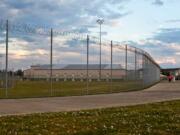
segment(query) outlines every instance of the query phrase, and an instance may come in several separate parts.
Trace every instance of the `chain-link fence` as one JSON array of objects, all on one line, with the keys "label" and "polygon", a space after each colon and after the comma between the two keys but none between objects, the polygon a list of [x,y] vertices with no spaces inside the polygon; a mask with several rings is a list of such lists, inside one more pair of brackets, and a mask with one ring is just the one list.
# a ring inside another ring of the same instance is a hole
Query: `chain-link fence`
[{"label": "chain-link fence", "polygon": [[154,84],[160,80],[160,68],[148,53],[135,47],[121,44],[117,42],[104,40],[100,41],[98,37],[82,34],[75,31],[60,31],[31,26],[19,23],[14,23],[2,20],[0,22],[0,98],[13,98],[34,97],[57,96],[67,96],[118,92],[138,90],[142,89]]}]

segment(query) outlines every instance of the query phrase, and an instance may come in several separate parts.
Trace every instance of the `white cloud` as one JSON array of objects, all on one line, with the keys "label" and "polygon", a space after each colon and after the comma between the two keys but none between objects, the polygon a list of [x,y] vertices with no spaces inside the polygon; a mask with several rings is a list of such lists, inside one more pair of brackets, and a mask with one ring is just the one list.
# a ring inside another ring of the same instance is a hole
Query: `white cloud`
[{"label": "white cloud", "polygon": [[180,51],[180,44],[176,43],[171,43],[169,46],[169,48],[171,48],[175,50],[176,51]]},{"label": "white cloud", "polygon": [[175,54],[179,56],[180,56],[180,52],[176,52]]},{"label": "white cloud", "polygon": [[162,58],[163,57],[159,58],[156,59],[157,63],[162,64],[177,64],[177,62],[175,58],[173,57],[168,57]]}]

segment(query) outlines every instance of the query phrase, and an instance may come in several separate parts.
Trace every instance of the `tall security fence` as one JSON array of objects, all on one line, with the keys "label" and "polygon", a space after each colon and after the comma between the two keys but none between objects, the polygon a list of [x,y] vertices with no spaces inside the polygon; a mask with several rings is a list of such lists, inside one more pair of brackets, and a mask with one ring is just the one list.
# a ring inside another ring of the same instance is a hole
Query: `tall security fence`
[{"label": "tall security fence", "polygon": [[131,46],[122,44],[118,42],[105,40],[89,34],[83,34],[77,30],[63,31],[32,26],[25,24],[1,20],[0,23],[0,98],[13,98],[34,97],[57,96],[65,96],[82,95],[93,94],[108,93],[130,91],[139,90],[150,86],[156,83],[160,80],[160,68],[159,66],[148,53],[138,48]]}]

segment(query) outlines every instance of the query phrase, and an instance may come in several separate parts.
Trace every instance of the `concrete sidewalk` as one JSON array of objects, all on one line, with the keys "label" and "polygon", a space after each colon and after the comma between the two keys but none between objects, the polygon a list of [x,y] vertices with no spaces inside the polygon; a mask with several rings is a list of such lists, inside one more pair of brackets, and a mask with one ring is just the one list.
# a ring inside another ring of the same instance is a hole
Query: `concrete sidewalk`
[{"label": "concrete sidewalk", "polygon": [[180,82],[172,83],[162,82],[148,89],[141,91],[132,92],[116,93],[112,94],[92,95],[84,96],[62,97],[41,98],[21,99],[1,99],[0,102],[0,115],[6,115],[25,114],[34,113],[51,112],[68,111],[72,111],[86,109],[93,109],[98,108],[113,107],[122,106],[133,105],[149,103],[173,100],[180,99]]}]

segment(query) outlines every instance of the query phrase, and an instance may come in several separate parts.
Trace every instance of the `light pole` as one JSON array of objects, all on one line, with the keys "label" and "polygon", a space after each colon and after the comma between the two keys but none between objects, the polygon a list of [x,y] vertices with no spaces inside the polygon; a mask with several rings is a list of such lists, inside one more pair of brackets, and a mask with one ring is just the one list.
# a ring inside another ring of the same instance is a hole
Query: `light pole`
[{"label": "light pole", "polygon": [[99,63],[100,61],[99,72],[99,79],[101,79],[101,26],[104,22],[104,20],[102,19],[98,19],[97,22],[100,26],[100,56],[99,59],[100,57]]}]

